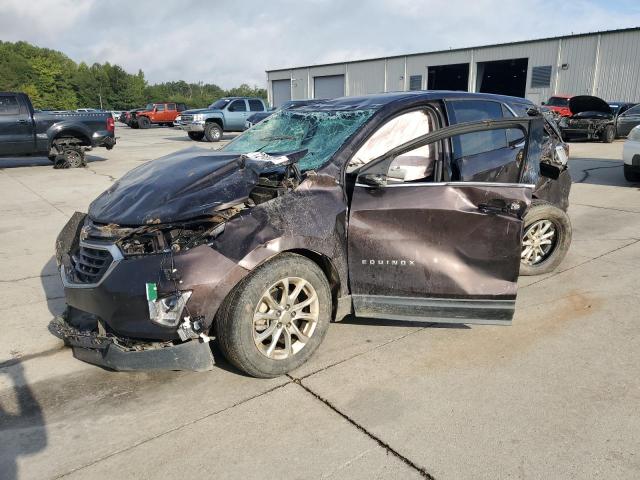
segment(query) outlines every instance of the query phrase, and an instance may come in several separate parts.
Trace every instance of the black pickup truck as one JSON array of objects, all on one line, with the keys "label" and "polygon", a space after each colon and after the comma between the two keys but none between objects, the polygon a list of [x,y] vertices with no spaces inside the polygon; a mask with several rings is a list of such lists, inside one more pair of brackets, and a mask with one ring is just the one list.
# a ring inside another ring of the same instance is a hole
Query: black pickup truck
[{"label": "black pickup truck", "polygon": [[113,148],[116,142],[114,120],[109,112],[86,113],[68,112],[50,112],[34,110],[29,98],[25,93],[0,92],[0,157],[15,156],[33,156],[40,155],[47,156],[58,167],[80,167],[85,165],[85,150],[97,147]]}]

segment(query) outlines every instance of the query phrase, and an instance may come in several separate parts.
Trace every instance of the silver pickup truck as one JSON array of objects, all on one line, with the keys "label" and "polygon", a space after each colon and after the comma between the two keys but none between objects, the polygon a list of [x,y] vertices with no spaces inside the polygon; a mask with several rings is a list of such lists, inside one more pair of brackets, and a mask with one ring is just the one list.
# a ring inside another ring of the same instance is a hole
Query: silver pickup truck
[{"label": "silver pickup truck", "polygon": [[190,138],[197,141],[205,139],[210,142],[217,142],[221,140],[224,132],[239,132],[244,130],[247,117],[257,112],[263,112],[267,110],[265,103],[262,99],[253,97],[226,97],[218,100],[206,108],[189,110],[182,112],[179,118],[175,123],[178,127],[187,132]]},{"label": "silver pickup truck", "polygon": [[0,92],[0,157],[15,156],[47,156],[58,167],[80,167],[85,165],[84,151],[95,147],[104,147],[110,150],[116,144],[114,119],[109,112],[98,112],[84,113],[61,111],[39,111],[34,109],[28,96],[24,93]]}]

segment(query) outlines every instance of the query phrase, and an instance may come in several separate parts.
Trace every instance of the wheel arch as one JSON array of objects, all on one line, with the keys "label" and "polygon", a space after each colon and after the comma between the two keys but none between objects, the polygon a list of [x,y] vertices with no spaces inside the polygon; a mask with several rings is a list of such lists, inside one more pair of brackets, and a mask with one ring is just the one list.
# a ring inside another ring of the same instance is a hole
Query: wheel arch
[{"label": "wheel arch", "polygon": [[71,128],[69,129],[63,129],[57,132],[52,136],[51,141],[51,145],[57,140],[65,138],[74,138],[79,140],[82,146],[91,146],[91,139],[83,132],[80,130]]},{"label": "wheel arch", "polygon": [[217,118],[207,118],[205,121],[205,123],[216,123],[224,132],[224,130],[223,120],[220,118],[215,117]]}]

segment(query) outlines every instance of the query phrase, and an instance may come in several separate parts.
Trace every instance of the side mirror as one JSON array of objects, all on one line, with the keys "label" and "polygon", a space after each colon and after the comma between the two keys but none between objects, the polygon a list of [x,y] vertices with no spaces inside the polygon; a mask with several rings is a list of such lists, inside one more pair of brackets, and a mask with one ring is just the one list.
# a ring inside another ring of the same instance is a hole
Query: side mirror
[{"label": "side mirror", "polygon": [[357,181],[362,184],[373,187],[378,188],[385,186],[387,182],[387,176],[380,174],[364,174],[357,177]]},{"label": "side mirror", "polygon": [[543,106],[546,105],[546,102],[541,102],[542,107]]},{"label": "side mirror", "polygon": [[568,156],[563,146],[559,145],[555,147],[554,155],[556,162],[562,165],[566,165],[568,161]]}]

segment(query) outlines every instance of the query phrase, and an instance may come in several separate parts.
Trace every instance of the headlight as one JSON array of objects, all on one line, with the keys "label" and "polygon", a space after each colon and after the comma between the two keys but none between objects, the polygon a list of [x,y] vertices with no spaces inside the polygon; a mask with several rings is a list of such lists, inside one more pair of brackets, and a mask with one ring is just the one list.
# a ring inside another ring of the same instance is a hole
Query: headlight
[{"label": "headlight", "polygon": [[200,121],[204,120],[204,114],[196,114],[193,116],[193,120],[196,121]]},{"label": "headlight", "polygon": [[640,125],[635,127],[631,130],[631,131],[628,137],[630,140],[635,141],[640,141]]},{"label": "headlight", "polygon": [[176,292],[176,293],[160,298],[157,297],[157,287],[155,283],[149,283],[146,285],[149,314],[151,321],[162,325],[174,327],[180,322],[183,310],[192,293],[191,291]]}]

